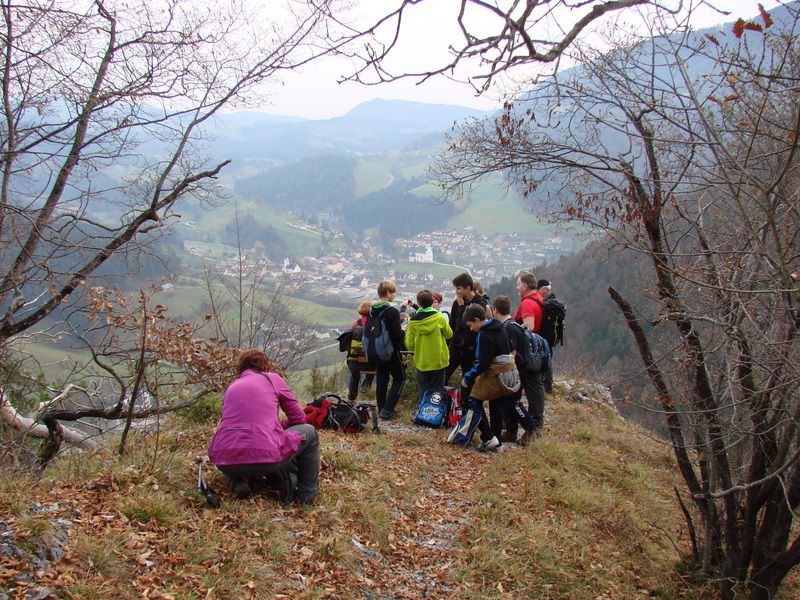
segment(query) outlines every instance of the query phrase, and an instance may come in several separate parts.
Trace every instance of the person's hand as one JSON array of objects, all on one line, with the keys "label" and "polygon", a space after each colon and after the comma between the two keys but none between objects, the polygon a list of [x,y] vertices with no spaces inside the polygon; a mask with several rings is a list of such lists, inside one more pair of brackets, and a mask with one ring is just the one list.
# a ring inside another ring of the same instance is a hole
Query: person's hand
[{"label": "person's hand", "polygon": [[463,388],[467,388],[468,386],[467,380],[464,378],[463,377],[461,381],[461,385]]},{"label": "person's hand", "polygon": [[455,301],[457,305],[463,306],[465,302],[463,297],[462,296],[457,294],[455,298]]}]

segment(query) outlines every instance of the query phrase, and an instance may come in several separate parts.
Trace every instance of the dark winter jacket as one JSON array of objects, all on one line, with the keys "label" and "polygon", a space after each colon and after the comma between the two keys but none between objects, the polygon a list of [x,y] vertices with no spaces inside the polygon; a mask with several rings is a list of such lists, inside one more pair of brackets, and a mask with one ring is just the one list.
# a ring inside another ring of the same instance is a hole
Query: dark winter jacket
[{"label": "dark winter jacket", "polygon": [[450,315],[450,324],[453,334],[450,344],[451,349],[462,350],[473,350],[475,347],[476,334],[471,332],[463,321],[463,315],[467,307],[473,303],[477,303],[485,308],[488,307],[488,301],[477,293],[471,301],[466,301],[461,305],[454,301]]},{"label": "dark winter jacket", "polygon": [[494,358],[500,355],[506,354],[510,354],[512,350],[508,335],[501,323],[494,319],[489,319],[484,324],[477,335],[475,354],[475,361],[473,367],[465,374],[464,378],[469,385],[474,384],[476,378],[482,373],[488,370]]},{"label": "dark winter jacket", "polygon": [[386,325],[387,331],[391,340],[396,353],[405,349],[404,338],[404,333],[401,327],[400,314],[398,309],[387,302],[383,301],[372,304],[371,313],[383,319]]}]

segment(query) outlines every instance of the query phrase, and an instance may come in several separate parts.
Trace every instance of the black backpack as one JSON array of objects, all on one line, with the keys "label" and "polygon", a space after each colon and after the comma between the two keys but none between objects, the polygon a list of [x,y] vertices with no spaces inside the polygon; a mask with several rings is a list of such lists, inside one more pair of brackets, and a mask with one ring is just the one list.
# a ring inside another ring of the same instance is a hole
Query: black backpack
[{"label": "black backpack", "polygon": [[533,299],[542,309],[542,321],[539,335],[545,339],[551,348],[558,344],[563,345],[563,332],[565,320],[566,308],[564,304],[555,298],[554,294],[550,294],[548,298],[544,303],[534,298]]}]

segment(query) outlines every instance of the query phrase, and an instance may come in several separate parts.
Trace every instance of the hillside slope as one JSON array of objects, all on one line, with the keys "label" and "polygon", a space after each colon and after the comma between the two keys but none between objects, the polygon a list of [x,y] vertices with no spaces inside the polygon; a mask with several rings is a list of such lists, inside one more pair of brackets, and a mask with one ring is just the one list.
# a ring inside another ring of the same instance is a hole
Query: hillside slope
[{"label": "hillside slope", "polygon": [[[557,396],[549,405],[546,434],[527,448],[510,448],[501,454],[483,455],[446,445],[444,432],[391,423],[383,435],[322,433],[323,459],[320,503],[312,508],[285,508],[266,496],[236,502],[224,493],[222,509],[208,509],[196,494],[194,456],[202,453],[214,427],[173,422],[157,435],[137,436],[128,455],[118,461],[109,449],[92,456],[63,456],[39,484],[3,476],[0,492],[0,530],[5,537],[30,553],[40,538],[54,539],[54,523],[67,524],[68,540],[62,558],[36,572],[26,556],[0,556],[0,596],[18,597],[43,589],[58,597],[81,598],[571,598],[693,598],[710,596],[675,570],[687,548],[684,522],[674,500],[673,482],[677,477],[667,448],[603,407],[573,404]],[[210,483],[220,489],[220,477],[208,472]]]}]

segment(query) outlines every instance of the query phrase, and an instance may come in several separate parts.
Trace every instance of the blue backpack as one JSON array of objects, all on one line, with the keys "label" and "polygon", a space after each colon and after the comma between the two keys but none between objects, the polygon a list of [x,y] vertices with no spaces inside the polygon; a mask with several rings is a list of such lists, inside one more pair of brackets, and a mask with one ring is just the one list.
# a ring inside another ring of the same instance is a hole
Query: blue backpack
[{"label": "blue backpack", "polygon": [[466,448],[470,443],[482,419],[481,414],[475,411],[474,407],[471,406],[466,409],[461,418],[451,430],[446,442]]},{"label": "blue backpack", "polygon": [[369,362],[388,362],[391,358],[394,352],[394,347],[388,332],[383,315],[383,310],[378,313],[374,313],[374,309],[370,309],[369,316],[365,324],[362,339],[363,348]]},{"label": "blue backpack", "polygon": [[525,351],[518,349],[518,353],[521,353],[526,371],[533,374],[546,372],[549,368],[551,356],[550,346],[545,338],[538,334],[530,332],[527,328],[510,319],[507,326],[516,326],[523,330],[527,344]]},{"label": "blue backpack", "polygon": [[430,388],[423,393],[419,401],[413,422],[417,424],[433,428],[438,428],[448,424],[448,418],[451,407],[451,398],[447,391],[443,388]]}]

